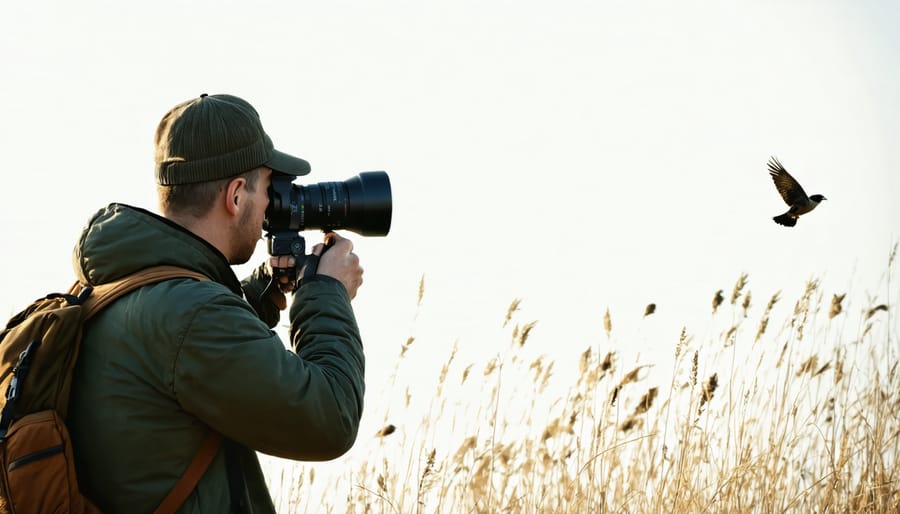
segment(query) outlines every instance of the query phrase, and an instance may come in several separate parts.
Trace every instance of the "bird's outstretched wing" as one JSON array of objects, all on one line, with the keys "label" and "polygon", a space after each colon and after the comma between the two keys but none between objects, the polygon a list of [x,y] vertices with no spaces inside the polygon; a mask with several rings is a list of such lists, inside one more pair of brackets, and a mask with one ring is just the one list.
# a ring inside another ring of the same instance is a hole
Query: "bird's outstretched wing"
[{"label": "bird's outstretched wing", "polygon": [[768,169],[778,191],[786,203],[790,206],[803,201],[808,197],[800,185],[786,170],[776,157],[771,157],[768,163]]}]

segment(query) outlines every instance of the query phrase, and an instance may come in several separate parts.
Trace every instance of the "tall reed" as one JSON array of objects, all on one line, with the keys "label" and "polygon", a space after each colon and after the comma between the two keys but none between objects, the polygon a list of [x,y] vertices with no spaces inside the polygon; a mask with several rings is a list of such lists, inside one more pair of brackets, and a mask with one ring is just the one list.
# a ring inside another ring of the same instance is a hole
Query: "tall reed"
[{"label": "tall reed", "polygon": [[[425,513],[576,513],[818,512],[900,513],[900,375],[897,368],[896,298],[889,298],[896,247],[888,262],[886,296],[853,300],[844,292],[827,290],[818,279],[807,280],[791,307],[781,291],[770,293],[754,319],[749,275],[740,274],[729,296],[722,290],[714,292],[710,324],[699,337],[687,326],[671,336],[669,364],[665,369],[653,362],[628,363],[622,359],[611,309],[597,315],[603,330],[579,354],[570,356],[575,373],[555,374],[556,361],[530,348],[544,337],[536,320],[520,320],[522,300],[513,300],[501,322],[510,340],[506,349],[478,363],[460,361],[454,346],[441,368],[423,409],[401,421],[391,419],[410,406],[410,389],[395,383],[388,390],[399,396],[384,413],[384,427],[375,434],[362,434],[357,455],[340,463],[345,468],[312,494],[315,464],[297,464],[291,473],[277,477],[288,486],[279,503],[283,512]],[[417,346],[412,336],[401,347],[396,368],[401,369]],[[771,320],[782,305],[788,311],[778,327]],[[368,408],[378,410],[381,399],[368,401]],[[656,303],[644,310],[644,320],[656,310]],[[421,307],[424,278],[417,296]]]}]

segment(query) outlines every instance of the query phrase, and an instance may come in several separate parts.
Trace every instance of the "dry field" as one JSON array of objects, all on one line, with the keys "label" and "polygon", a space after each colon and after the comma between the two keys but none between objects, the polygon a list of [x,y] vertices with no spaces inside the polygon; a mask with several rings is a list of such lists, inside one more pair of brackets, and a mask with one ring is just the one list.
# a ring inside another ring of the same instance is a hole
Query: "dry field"
[{"label": "dry field", "polygon": [[[450,350],[415,420],[397,414],[413,410],[410,388],[394,381],[384,396],[367,398],[367,409],[384,411],[384,425],[374,438],[363,433],[352,457],[340,461],[338,478],[316,479],[316,465],[299,463],[271,479],[285,491],[278,496],[280,512],[429,513],[722,513],[900,513],[900,379],[896,297],[887,298],[898,286],[890,282],[896,247],[879,290],[886,296],[852,301],[841,292],[825,291],[817,280],[808,281],[797,299],[784,298],[780,292],[758,301],[750,292],[748,275],[739,276],[732,290],[711,292],[710,327],[700,336],[687,329],[667,343],[670,356],[663,371],[658,363],[624,364],[616,347],[615,318],[609,310],[599,315],[599,342],[570,357],[572,372],[559,372],[555,361],[529,352],[529,336],[540,321],[519,321],[519,300],[513,302],[503,323],[510,340],[507,350],[481,363],[467,364],[456,359],[456,349]],[[419,343],[412,337],[400,348],[397,370]],[[650,304],[644,316],[652,316],[656,306]],[[771,318],[774,312],[786,313],[781,320]]]}]

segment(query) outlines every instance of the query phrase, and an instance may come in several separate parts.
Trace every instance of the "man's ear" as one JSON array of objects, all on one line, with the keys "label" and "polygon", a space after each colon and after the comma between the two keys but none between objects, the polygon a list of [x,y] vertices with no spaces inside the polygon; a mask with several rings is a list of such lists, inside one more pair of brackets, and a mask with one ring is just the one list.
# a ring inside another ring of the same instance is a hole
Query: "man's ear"
[{"label": "man's ear", "polygon": [[233,216],[237,216],[242,208],[245,206],[246,200],[244,196],[246,193],[246,179],[241,176],[229,181],[225,189],[223,201],[226,211]]}]

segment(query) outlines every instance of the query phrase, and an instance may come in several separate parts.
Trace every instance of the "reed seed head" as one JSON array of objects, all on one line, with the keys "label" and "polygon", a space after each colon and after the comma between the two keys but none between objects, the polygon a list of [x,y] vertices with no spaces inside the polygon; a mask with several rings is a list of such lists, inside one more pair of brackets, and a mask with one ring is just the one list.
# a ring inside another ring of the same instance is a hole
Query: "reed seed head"
[{"label": "reed seed head", "polygon": [[834,293],[831,303],[829,314],[829,319],[832,319],[841,313],[843,309],[841,304],[846,295],[846,293],[838,295]]},{"label": "reed seed head", "polygon": [[712,303],[712,313],[716,313],[718,308],[724,301],[723,290],[719,289],[715,294]]}]

